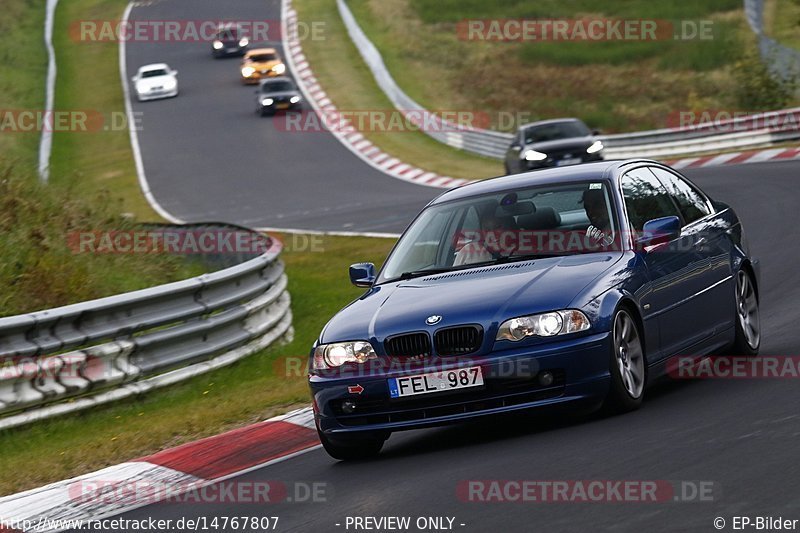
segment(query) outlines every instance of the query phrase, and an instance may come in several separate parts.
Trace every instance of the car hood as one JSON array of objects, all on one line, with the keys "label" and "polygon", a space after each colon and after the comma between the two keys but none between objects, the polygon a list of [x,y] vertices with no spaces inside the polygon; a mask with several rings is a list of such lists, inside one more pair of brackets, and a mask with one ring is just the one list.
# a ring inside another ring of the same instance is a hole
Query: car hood
[{"label": "car hood", "polygon": [[614,265],[621,258],[621,253],[597,253],[551,258],[465,270],[385,284],[374,287],[335,316],[326,326],[320,338],[321,343],[372,338],[380,341],[389,336],[406,332],[433,329],[426,325],[426,318],[439,314],[442,318],[435,328],[467,324],[481,324],[487,332],[504,320],[518,316],[565,308],[591,283]]},{"label": "car hood", "polygon": [[262,92],[259,93],[259,98],[285,98],[289,97],[298,96],[299,92],[295,90],[290,91],[284,91],[264,93]]},{"label": "car hood", "polygon": [[160,76],[142,79],[137,82],[137,89],[148,91],[155,87],[164,87],[176,79],[172,76],[166,75],[164,76]]},{"label": "car hood", "polygon": [[584,151],[596,141],[593,137],[574,137],[576,138],[571,138],[527,144],[523,150],[523,154],[525,149],[532,149],[546,153],[554,151],[568,150],[573,149],[579,154]]}]

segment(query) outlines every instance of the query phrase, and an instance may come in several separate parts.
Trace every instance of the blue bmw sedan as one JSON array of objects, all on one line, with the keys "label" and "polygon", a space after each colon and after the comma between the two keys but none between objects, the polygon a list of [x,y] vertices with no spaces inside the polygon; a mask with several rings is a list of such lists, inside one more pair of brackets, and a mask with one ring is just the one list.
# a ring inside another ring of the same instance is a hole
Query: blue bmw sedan
[{"label": "blue bmw sedan", "polygon": [[350,266],[351,282],[367,291],[331,319],[310,352],[309,377],[316,423],[323,446],[332,457],[345,460],[377,455],[392,431],[433,426],[523,409],[552,407],[583,408],[605,407],[622,413],[640,407],[647,385],[666,372],[673,356],[700,356],[728,351],[740,355],[756,355],[760,346],[758,261],[750,255],[741,223],[732,208],[709,197],[677,171],[651,160],[598,162],[484,180],[446,192],[428,204],[400,238],[379,273],[370,262]]}]

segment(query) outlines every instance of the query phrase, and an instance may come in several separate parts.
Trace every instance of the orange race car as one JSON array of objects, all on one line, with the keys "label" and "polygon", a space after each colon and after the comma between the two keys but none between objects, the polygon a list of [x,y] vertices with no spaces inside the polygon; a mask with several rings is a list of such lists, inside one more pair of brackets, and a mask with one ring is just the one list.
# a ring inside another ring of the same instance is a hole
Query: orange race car
[{"label": "orange race car", "polygon": [[257,84],[261,79],[283,75],[286,71],[286,67],[275,48],[260,48],[248,51],[244,56],[241,67],[241,74],[243,83],[248,84]]}]

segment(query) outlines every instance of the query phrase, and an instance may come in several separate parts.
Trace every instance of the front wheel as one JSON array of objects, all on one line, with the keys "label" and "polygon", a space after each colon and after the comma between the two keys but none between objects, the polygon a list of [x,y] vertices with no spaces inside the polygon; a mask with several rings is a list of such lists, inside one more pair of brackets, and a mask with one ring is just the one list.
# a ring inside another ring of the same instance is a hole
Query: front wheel
[{"label": "front wheel", "polygon": [[739,270],[737,274],[736,293],[736,312],[735,337],[733,348],[734,355],[744,355],[753,356],[758,354],[760,346],[760,326],[759,305],[754,284],[750,275],[746,270]]},{"label": "front wheel", "polygon": [[329,438],[323,432],[318,431],[319,437],[322,444],[327,453],[333,458],[344,461],[362,460],[372,458],[378,455],[382,448],[385,441],[388,437],[387,434],[340,438]]},{"label": "front wheel", "polygon": [[646,368],[644,351],[639,330],[636,322],[628,311],[624,309],[618,309],[614,315],[612,331],[612,351],[610,362],[611,386],[604,405],[614,412],[625,412],[637,409],[641,406],[646,378]]}]

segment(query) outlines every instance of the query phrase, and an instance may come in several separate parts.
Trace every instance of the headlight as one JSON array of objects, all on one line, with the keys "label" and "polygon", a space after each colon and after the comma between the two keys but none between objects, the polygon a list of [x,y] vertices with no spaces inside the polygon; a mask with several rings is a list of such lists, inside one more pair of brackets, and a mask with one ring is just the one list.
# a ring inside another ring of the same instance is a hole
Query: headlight
[{"label": "headlight", "polygon": [[173,77],[165,82],[164,87],[167,90],[171,90],[176,88],[177,86],[177,81]]},{"label": "headlight", "polygon": [[603,149],[605,147],[604,146],[601,141],[598,140],[593,143],[586,151],[588,154],[592,154],[597,152]]},{"label": "headlight", "polygon": [[137,83],[135,88],[136,88],[137,93],[143,93],[147,92],[147,87],[142,83]]},{"label": "headlight", "polygon": [[271,68],[273,69],[271,70],[277,74],[281,74],[285,72],[286,68],[284,64],[280,63]]},{"label": "headlight", "polygon": [[261,100],[261,102],[263,106],[268,106],[272,105],[274,101],[273,100],[272,98],[266,98]]},{"label": "headlight", "polygon": [[500,326],[495,340],[503,340],[518,341],[531,336],[539,336],[546,337],[583,331],[590,328],[590,323],[585,314],[577,310],[563,310],[548,313],[518,317],[506,321]]},{"label": "headlight", "polygon": [[251,67],[248,66],[241,69],[241,72],[244,77],[249,77],[255,73],[255,68]]},{"label": "headlight", "polygon": [[244,47],[248,45],[249,44],[249,40],[246,38],[242,38],[241,40],[240,38],[239,45],[240,47]]},{"label": "headlight", "polygon": [[219,50],[223,48],[224,46],[222,42],[218,40],[215,40],[212,45],[215,50]]},{"label": "headlight", "polygon": [[533,150],[527,150],[524,154],[525,160],[530,161],[539,161],[543,160],[547,158],[547,154]]},{"label": "headlight", "polygon": [[301,97],[299,96],[294,96],[290,98],[290,103],[298,103],[301,99]]},{"label": "headlight", "polygon": [[373,359],[377,359],[377,355],[369,342],[365,341],[352,341],[350,342],[336,343],[317,346],[314,352],[313,361],[313,368],[317,370],[324,370],[339,367],[344,364],[349,362],[362,364]]}]

